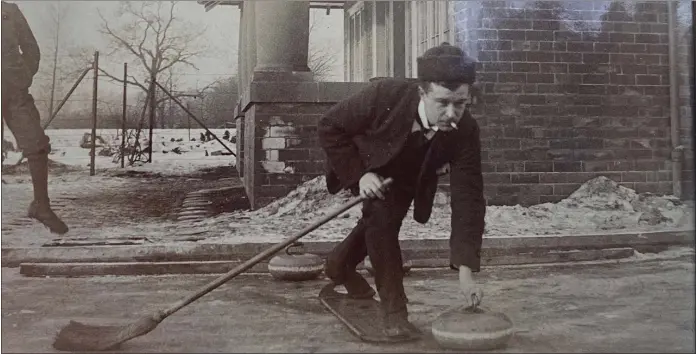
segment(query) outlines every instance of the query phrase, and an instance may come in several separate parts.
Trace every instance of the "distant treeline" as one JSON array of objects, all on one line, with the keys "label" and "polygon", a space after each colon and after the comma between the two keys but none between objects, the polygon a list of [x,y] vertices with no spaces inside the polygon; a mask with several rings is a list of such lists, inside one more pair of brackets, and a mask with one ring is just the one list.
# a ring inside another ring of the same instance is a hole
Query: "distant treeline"
[{"label": "distant treeline", "polygon": [[[88,129],[92,128],[92,114],[88,112],[81,113],[61,114],[52,121],[49,127],[53,129]],[[170,116],[156,116],[154,127],[160,129],[183,128],[188,128],[190,123],[190,128],[194,129],[201,128],[199,124],[193,119],[189,119],[185,112],[182,111]],[[229,111],[225,112],[221,111],[216,116],[203,118],[196,116],[201,121],[209,128],[220,128],[229,127],[234,125],[234,111]],[[114,114],[102,114],[97,116],[97,129],[120,129],[122,126],[122,115]],[[127,117],[126,126],[129,129],[137,128],[138,124],[139,115],[136,117]],[[146,116],[143,123],[143,129],[149,128],[149,117]]]},{"label": "distant treeline", "polygon": [[[180,99],[195,116],[199,120],[203,122],[208,128],[222,128],[234,126],[234,111],[238,98],[237,81],[235,77],[222,79],[204,93],[201,98],[194,99],[185,97]],[[155,109],[154,127],[159,129],[176,128],[201,128],[195,119],[190,119],[187,113],[175,103],[165,100]],[[77,111],[63,111],[50,123],[50,128],[59,129],[87,129],[92,127],[92,115],[91,107],[86,109]],[[122,114],[119,109],[108,110],[103,108],[97,115],[97,128],[108,129],[121,129]],[[127,110],[126,128],[136,128],[139,124],[142,113],[142,107],[135,106]],[[146,112],[143,122],[143,129],[149,128],[149,116]],[[46,121],[48,117],[42,116],[42,122]]]}]

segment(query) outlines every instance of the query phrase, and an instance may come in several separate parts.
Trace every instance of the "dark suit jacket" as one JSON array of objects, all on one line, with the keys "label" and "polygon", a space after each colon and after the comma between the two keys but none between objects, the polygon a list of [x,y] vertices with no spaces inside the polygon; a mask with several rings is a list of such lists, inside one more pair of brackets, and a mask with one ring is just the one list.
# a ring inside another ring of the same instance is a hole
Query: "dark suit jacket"
[{"label": "dark suit jacket", "polygon": [[[326,153],[328,169],[326,179],[329,192],[333,194],[345,188],[354,188],[365,173],[385,165],[399,153],[411,131],[420,100],[417,82],[410,80],[386,79],[370,83],[367,88],[332,107],[320,120],[318,129],[320,144]],[[427,222],[430,216],[438,183],[436,169],[449,162],[451,170],[450,183],[451,189],[452,227],[450,239],[451,268],[458,269],[458,265],[466,265],[475,272],[480,271],[480,253],[484,228],[485,204],[481,166],[481,152],[479,126],[467,110],[456,131],[437,133],[431,150],[425,160],[414,201],[414,218],[421,223]]]}]

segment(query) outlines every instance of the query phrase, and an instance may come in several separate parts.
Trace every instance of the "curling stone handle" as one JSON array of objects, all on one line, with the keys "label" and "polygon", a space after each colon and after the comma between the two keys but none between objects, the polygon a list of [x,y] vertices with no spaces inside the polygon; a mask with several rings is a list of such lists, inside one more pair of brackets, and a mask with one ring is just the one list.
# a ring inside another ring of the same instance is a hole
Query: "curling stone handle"
[{"label": "curling stone handle", "polygon": [[479,297],[475,294],[471,294],[472,300],[473,305],[471,306],[474,311],[477,310],[480,305],[482,301],[482,298],[477,298]]},{"label": "curling stone handle", "polygon": [[304,247],[304,243],[300,242],[296,242],[290,245],[285,248],[285,252],[286,254],[291,256],[297,254],[299,254],[304,253],[300,251],[299,253],[291,252],[291,249],[296,248],[300,248]]},{"label": "curling stone handle", "polygon": [[482,300],[481,298],[477,298],[477,294],[471,294],[472,300],[473,305],[465,306],[464,309],[465,311],[469,311],[473,313],[477,312],[479,311]]}]

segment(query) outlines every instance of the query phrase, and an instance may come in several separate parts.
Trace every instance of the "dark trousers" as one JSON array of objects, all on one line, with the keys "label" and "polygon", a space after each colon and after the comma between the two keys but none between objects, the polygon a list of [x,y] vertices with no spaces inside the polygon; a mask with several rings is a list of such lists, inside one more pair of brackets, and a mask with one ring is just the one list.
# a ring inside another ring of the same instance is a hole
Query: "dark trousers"
[{"label": "dark trousers", "polygon": [[407,300],[403,285],[403,263],[399,240],[399,231],[413,199],[413,195],[406,190],[393,186],[385,196],[385,200],[368,200],[363,203],[363,215],[349,235],[337,246],[329,256],[331,264],[342,264],[346,273],[355,271],[356,267],[369,255],[374,270],[376,287],[382,304],[387,312],[395,312],[405,310]]},{"label": "dark trousers", "polygon": [[14,136],[19,150],[21,150],[28,160],[34,193],[34,201],[45,204],[49,203],[48,188],[48,155],[51,151],[50,140],[43,128],[40,121],[40,116],[32,96],[27,89],[15,89],[8,86],[3,77],[2,100],[2,118]]},{"label": "dark trousers", "polygon": [[409,136],[404,149],[394,161],[375,172],[381,176],[394,178],[394,183],[386,194],[384,200],[372,199],[363,202],[362,217],[346,239],[339,244],[329,256],[329,265],[343,268],[339,270],[331,269],[332,276],[338,275],[334,281],[340,282],[345,275],[355,271],[356,267],[369,255],[374,270],[376,287],[384,310],[390,313],[406,310],[407,299],[403,285],[403,263],[399,239],[400,228],[414,198],[417,182],[417,177],[429,146],[420,133],[414,133]]},{"label": "dark trousers", "polygon": [[17,89],[3,88],[2,93],[2,118],[14,136],[19,150],[21,150],[28,159],[38,158],[45,158],[51,150],[49,138],[45,133],[40,121],[40,116],[32,96],[27,89]]}]

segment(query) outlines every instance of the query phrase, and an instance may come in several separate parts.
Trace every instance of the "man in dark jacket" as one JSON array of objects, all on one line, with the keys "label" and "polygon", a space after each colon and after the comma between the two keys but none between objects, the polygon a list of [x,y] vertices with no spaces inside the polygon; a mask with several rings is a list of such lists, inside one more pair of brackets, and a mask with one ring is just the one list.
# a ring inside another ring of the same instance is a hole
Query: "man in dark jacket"
[{"label": "man in dark jacket", "polygon": [[34,199],[29,207],[28,216],[41,222],[54,233],[63,234],[67,232],[68,228],[58,216],[51,210],[48,194],[48,154],[51,150],[49,139],[41,126],[39,113],[35,105],[33,97],[29,92],[33,79],[39,68],[40,52],[37,42],[24,16],[16,4],[1,1],[2,15],[2,116],[4,121],[15,136],[18,147],[27,158],[34,190]]},{"label": "man in dark jacket", "polygon": [[[475,80],[475,63],[459,48],[444,43],[427,51],[418,60],[418,80],[385,79],[371,83],[366,89],[332,107],[321,119],[319,125],[320,142],[328,157],[327,186],[331,194],[346,188],[370,198],[363,205],[363,216],[349,235],[327,258],[326,274],[335,284],[344,286],[351,297],[373,297],[375,292],[355,268],[368,254],[375,271],[375,283],[384,310],[387,335],[400,335],[408,330],[407,298],[404,291],[402,259],[398,236],[402,222],[413,201],[415,221],[426,224],[430,216],[438,183],[439,171],[446,169],[450,171],[451,207],[450,266],[460,273],[460,286],[469,305],[478,304],[483,294],[473,279],[472,274],[480,271],[480,253],[484,228],[485,202],[483,195],[479,126],[468,110],[471,100],[471,86]],[[383,181],[390,176],[395,182],[388,188],[383,187]]]}]

